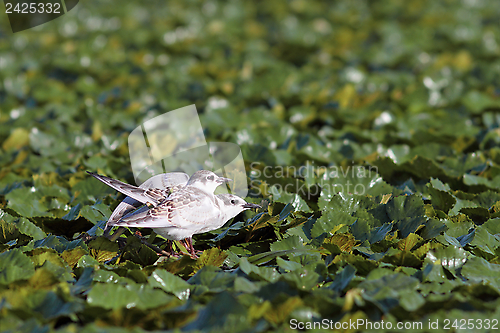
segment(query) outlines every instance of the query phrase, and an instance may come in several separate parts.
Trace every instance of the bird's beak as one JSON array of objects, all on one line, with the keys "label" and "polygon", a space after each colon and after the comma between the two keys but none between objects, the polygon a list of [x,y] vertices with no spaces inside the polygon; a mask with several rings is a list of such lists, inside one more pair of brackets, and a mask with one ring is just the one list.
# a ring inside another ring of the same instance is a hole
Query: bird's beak
[{"label": "bird's beak", "polygon": [[256,204],[250,203],[246,203],[241,206],[244,208],[250,209],[253,208],[262,208],[261,206]]},{"label": "bird's beak", "polygon": [[231,182],[232,180],[228,178],[221,177],[220,176],[217,180],[218,183],[222,184],[224,183]]}]

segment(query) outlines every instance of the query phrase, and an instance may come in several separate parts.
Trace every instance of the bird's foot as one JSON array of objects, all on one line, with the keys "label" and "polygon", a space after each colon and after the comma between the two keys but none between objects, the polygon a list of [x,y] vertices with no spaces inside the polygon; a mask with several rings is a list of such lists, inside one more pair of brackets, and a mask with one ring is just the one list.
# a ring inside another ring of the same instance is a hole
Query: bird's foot
[{"label": "bird's foot", "polygon": [[178,241],[184,246],[185,250],[186,248],[187,253],[191,258],[195,259],[199,258],[192,244],[192,238],[187,238],[183,240]]}]

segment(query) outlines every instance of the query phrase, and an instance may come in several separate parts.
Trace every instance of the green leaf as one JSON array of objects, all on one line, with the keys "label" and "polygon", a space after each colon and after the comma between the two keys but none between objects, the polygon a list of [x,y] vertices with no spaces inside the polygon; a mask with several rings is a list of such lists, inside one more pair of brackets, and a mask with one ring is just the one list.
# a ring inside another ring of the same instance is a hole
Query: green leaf
[{"label": "green leaf", "polygon": [[431,202],[433,206],[437,209],[441,210],[446,213],[455,205],[456,201],[455,197],[453,197],[450,193],[436,189],[433,187],[429,187],[429,191],[431,196]]},{"label": "green leaf", "polygon": [[87,254],[87,251],[80,247],[69,250],[66,250],[61,253],[61,257],[66,261],[69,266],[73,268],[83,256]]},{"label": "green leaf", "polygon": [[366,280],[360,283],[357,288],[361,289],[364,291],[361,295],[364,299],[373,303],[382,311],[390,311],[395,306],[396,302],[390,302],[391,299],[397,299],[399,300],[412,292],[415,292],[419,284],[418,280],[416,278],[410,277],[400,273],[390,275],[386,275],[378,279],[372,280]]},{"label": "green leaf", "polygon": [[132,283],[128,284],[125,286],[119,284],[99,283],[94,285],[87,296],[88,305],[101,307],[105,309],[136,308],[143,310],[152,309],[169,303],[172,300],[162,291],[155,289],[148,285],[139,285]]},{"label": "green leaf", "polygon": [[227,254],[223,251],[217,248],[212,248],[204,251],[201,255],[196,261],[196,265],[195,265],[198,269],[205,266],[209,265],[213,266],[218,267],[222,264],[227,257]]},{"label": "green leaf", "polygon": [[461,247],[461,245],[459,241],[454,237],[450,236],[446,233],[444,235],[444,239],[451,245],[457,247]]},{"label": "green leaf", "polygon": [[273,268],[269,267],[260,267],[253,265],[245,258],[240,258],[239,268],[252,279],[257,280],[261,280],[265,281],[272,282],[276,281],[279,277],[279,273]]},{"label": "green leaf", "polygon": [[488,209],[481,207],[466,207],[460,209],[460,212],[468,216],[475,222],[478,224],[482,224],[490,218],[490,214],[488,210]]},{"label": "green leaf", "polygon": [[500,218],[495,218],[489,220],[482,225],[481,228],[485,228],[490,234],[499,236],[498,235],[500,234]]},{"label": "green leaf", "polygon": [[79,260],[78,259],[77,267],[81,268],[85,268],[89,267],[90,268],[94,268],[99,267],[99,262],[95,259],[89,255],[84,254],[86,255],[81,256]]},{"label": "green leaf", "polygon": [[[14,189],[5,196],[8,202],[6,205],[20,215],[24,217],[51,216],[51,215],[48,211],[49,207],[47,205],[42,199],[43,195],[36,188],[32,187],[31,189],[26,187],[22,188]],[[27,201],[31,204],[26,204]]]},{"label": "green leaf", "polygon": [[447,227],[446,224],[436,219],[429,219],[425,224],[421,231],[420,230],[420,235],[425,239],[431,239],[436,237],[440,235],[442,231],[446,230]]},{"label": "green leaf", "polygon": [[[345,194],[341,192],[337,195],[332,196],[331,198],[323,209],[322,215],[314,224],[311,231],[311,236],[315,238],[325,233],[329,235],[334,228],[343,225],[352,225],[356,220],[355,214],[358,210],[372,208],[375,204],[368,198],[356,195]],[[366,213],[368,217],[371,214]]]},{"label": "green leaf", "polygon": [[352,201],[355,196],[363,196],[368,195],[375,196],[392,192],[392,187],[385,182],[375,171],[370,168],[367,169],[359,167],[349,166],[344,168],[333,167],[326,177],[325,175],[321,182],[322,188],[321,195],[318,204],[321,209],[325,209],[330,201],[336,197],[341,196],[344,198],[351,198]]},{"label": "green leaf", "polygon": [[[123,253],[119,260],[131,260],[131,261],[141,265],[151,265],[155,263],[158,259],[157,253],[147,246],[142,243],[135,235],[127,236],[126,242],[127,240],[126,246],[122,250]],[[103,247],[101,252],[96,251],[95,255],[99,255],[100,253],[104,256],[98,260],[108,260],[112,258],[117,254],[118,248],[117,243],[111,244],[112,242],[105,237],[100,237],[96,240],[102,239],[98,245],[99,247],[101,243]]]},{"label": "green leaf", "polygon": [[485,108],[498,106],[499,103],[486,94],[476,90],[471,90],[464,96],[462,100],[465,106],[475,114],[482,112]]},{"label": "green leaf", "polygon": [[47,236],[41,229],[26,218],[22,217],[20,218],[16,218],[2,210],[0,210],[0,220],[2,232],[4,241],[0,241],[3,244],[8,237],[11,232],[15,232],[14,229],[23,234],[29,236],[35,240],[39,240]]},{"label": "green leaf", "polygon": [[403,172],[420,178],[427,179],[431,177],[439,178],[445,175],[444,171],[434,160],[419,156],[415,156],[410,160],[405,162],[399,166],[395,164],[391,158],[380,158],[373,163],[378,167],[378,171],[384,179],[390,179],[395,176],[395,174]]},{"label": "green leaf", "polygon": [[283,279],[295,286],[298,290],[310,290],[317,285],[320,280],[320,275],[311,269],[301,268],[287,273],[281,276]]},{"label": "green leaf", "polygon": [[209,330],[213,332],[230,332],[242,331],[248,328],[250,323],[248,321],[247,308],[240,303],[234,296],[227,292],[223,292],[216,295],[199,313],[197,319],[185,326],[185,329],[190,331],[199,330]]},{"label": "green leaf", "polygon": [[428,252],[425,261],[430,262],[435,265],[440,265],[445,268],[452,273],[456,273],[458,269],[462,267],[466,261],[471,255],[460,246],[449,246],[444,248],[433,250]]},{"label": "green leaf", "polygon": [[301,264],[297,262],[285,260],[279,257],[277,257],[276,260],[278,266],[284,270],[289,271],[293,271],[297,269],[301,269],[303,268],[302,264]]},{"label": "green leaf", "polygon": [[80,246],[86,249],[87,247],[82,239],[77,239],[72,241],[68,241],[65,237],[59,236],[50,235],[43,239],[37,240],[33,243],[35,248],[42,247],[54,249],[58,252],[61,253],[67,250],[71,250]]},{"label": "green leaf", "polygon": [[400,298],[400,304],[402,308],[409,312],[413,312],[417,310],[426,303],[424,298],[419,292],[415,291],[411,291],[411,292],[405,294],[405,296]]},{"label": "green leaf", "polygon": [[213,266],[205,266],[196,272],[196,274],[187,281],[192,285],[198,285],[203,286],[212,292],[221,292],[233,286],[236,276],[227,272],[222,271],[218,268]]},{"label": "green leaf", "polygon": [[308,250],[302,250],[288,249],[290,250],[270,251],[269,251],[257,254],[247,258],[248,262],[252,264],[257,265],[263,264],[268,262],[275,258],[282,256],[289,255],[301,254],[302,253],[311,252]]},{"label": "green leaf", "polygon": [[77,300],[71,301],[67,301],[57,295],[55,292],[46,290],[34,290],[27,295],[23,300],[23,307],[27,308],[35,313],[39,314],[39,318],[46,320],[61,317],[67,317],[75,313],[83,310],[83,304]]},{"label": "green leaf", "polygon": [[35,240],[39,240],[44,238],[47,237],[46,233],[42,231],[39,227],[26,218],[22,217],[15,221],[14,222],[16,226],[19,231],[20,232],[31,237]]},{"label": "green leaf", "polygon": [[35,272],[33,264],[31,260],[24,254],[18,249],[13,249],[4,252],[0,254],[0,284],[7,285],[13,282],[20,280],[26,280],[30,278]]},{"label": "green leaf", "polygon": [[377,227],[371,227],[371,223],[366,220],[359,219],[350,226],[350,230],[353,235],[358,241],[363,242],[368,240],[370,244],[376,243],[384,239],[387,234],[391,231],[393,227],[393,223],[386,223],[381,226]]},{"label": "green leaf", "polygon": [[157,287],[162,289],[165,291],[173,294],[181,300],[185,300],[189,298],[191,289],[191,285],[179,277],[165,270],[157,269],[151,275],[148,279],[149,284],[153,287]]},{"label": "green leaf", "polygon": [[343,291],[349,284],[350,282],[354,277],[357,270],[352,266],[347,264],[341,272],[336,274],[334,279],[332,283],[328,286],[328,288],[336,291],[339,292]]},{"label": "green leaf", "polygon": [[457,237],[456,240],[459,241],[461,247],[463,247],[470,243],[474,238],[475,236],[475,230],[473,230],[467,234]]},{"label": "green leaf", "polygon": [[1,221],[0,219],[0,243],[3,244],[7,243],[18,238],[19,236],[19,232],[17,228],[14,223],[9,223],[2,219]]},{"label": "green leaf", "polygon": [[62,219],[70,221],[75,220],[80,216],[81,204],[76,204],[78,205],[73,206],[67,214],[62,217]]},{"label": "green leaf", "polygon": [[2,147],[4,150],[19,149],[28,144],[29,142],[29,133],[26,129],[22,128],[14,128],[7,139],[2,143]]},{"label": "green leaf", "polygon": [[107,220],[111,214],[111,212],[108,206],[101,203],[100,204],[96,204],[91,206],[83,206],[81,210],[80,211],[80,215],[87,219],[89,221],[95,224],[99,221],[106,220],[107,222]]},{"label": "green leaf", "polygon": [[116,256],[119,248],[117,243],[111,241],[105,237],[98,237],[88,243],[89,252],[96,260],[100,262],[104,262],[109,260]]},{"label": "green leaf", "polygon": [[488,263],[485,259],[477,257],[473,257],[466,262],[462,267],[461,274],[472,282],[475,283],[481,283],[489,284],[499,292],[500,292],[500,265],[496,264]]},{"label": "green leaf", "polygon": [[414,233],[420,225],[423,225],[426,221],[424,203],[423,205],[422,199],[414,195],[410,196],[401,196],[393,198],[387,203],[386,207],[387,213],[391,220],[395,221],[396,226],[401,233],[401,238],[406,238],[410,233]]},{"label": "green leaf", "polygon": [[97,201],[96,198],[104,196],[105,194],[116,193],[112,188],[97,180],[92,177],[84,179],[78,182],[72,187],[72,191],[77,195],[74,202],[76,204],[81,203],[86,204]]},{"label": "green leaf", "polygon": [[495,236],[488,232],[486,227],[482,226],[478,226],[475,232],[474,239],[470,243],[470,245],[475,246],[479,248],[483,251],[492,255],[496,255],[496,250],[500,245],[500,236]]},{"label": "green leaf", "polygon": [[295,193],[290,193],[282,191],[283,192],[277,191],[272,191],[273,187],[272,187],[270,192],[274,195],[273,196],[274,201],[284,203],[290,204],[293,209],[293,211],[297,211],[310,212],[312,211],[305,201],[299,194]]}]

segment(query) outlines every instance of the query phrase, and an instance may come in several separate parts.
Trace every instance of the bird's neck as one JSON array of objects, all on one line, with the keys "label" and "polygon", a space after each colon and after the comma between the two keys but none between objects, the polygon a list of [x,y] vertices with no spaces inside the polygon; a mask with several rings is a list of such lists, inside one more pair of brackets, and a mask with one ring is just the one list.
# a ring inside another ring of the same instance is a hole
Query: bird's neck
[{"label": "bird's neck", "polygon": [[214,196],[215,200],[216,207],[217,205],[219,209],[219,210],[224,221],[226,221],[227,214],[224,208],[225,206],[224,201],[219,198],[218,196]]},{"label": "bird's neck", "polygon": [[211,188],[206,186],[207,185],[196,183],[189,185],[197,189],[204,192],[208,194],[209,195],[215,195],[212,193],[216,190]]}]

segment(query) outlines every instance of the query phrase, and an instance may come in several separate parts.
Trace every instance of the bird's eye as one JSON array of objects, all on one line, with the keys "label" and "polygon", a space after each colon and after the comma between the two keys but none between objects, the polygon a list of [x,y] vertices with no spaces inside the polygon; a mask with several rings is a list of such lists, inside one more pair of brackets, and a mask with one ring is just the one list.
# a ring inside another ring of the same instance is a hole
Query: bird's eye
[{"label": "bird's eye", "polygon": [[212,175],[211,175],[207,177],[207,180],[211,180],[210,181],[214,180],[214,176]]},{"label": "bird's eye", "polygon": [[229,202],[234,205],[235,203],[236,205],[236,200],[233,199]]}]

